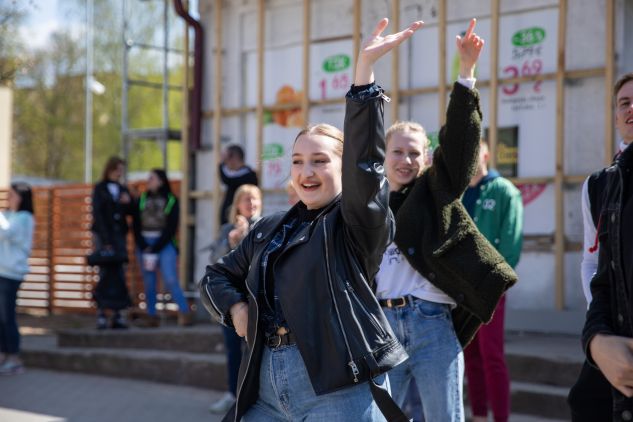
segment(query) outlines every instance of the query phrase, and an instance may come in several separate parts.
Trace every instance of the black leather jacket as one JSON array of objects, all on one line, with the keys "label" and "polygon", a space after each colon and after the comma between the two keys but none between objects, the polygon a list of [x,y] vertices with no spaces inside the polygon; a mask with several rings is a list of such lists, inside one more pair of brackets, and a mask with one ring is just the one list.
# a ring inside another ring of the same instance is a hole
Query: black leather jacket
[{"label": "black leather jacket", "polygon": [[[602,203],[597,231],[600,243],[598,269],[591,282],[592,301],[589,308],[582,336],[583,347],[589,362],[595,365],[588,348],[591,339],[597,334],[607,334],[633,338],[633,301],[631,296],[632,286],[625,278],[622,253],[622,241],[631,241],[631,235],[621,232],[622,209],[624,205],[623,192],[631,192],[631,186],[624,187],[630,181],[630,172],[633,168],[633,147],[628,147],[615,161],[613,165],[592,176],[601,191],[598,197]],[[633,400],[626,397],[612,387],[613,400],[613,421],[630,421],[633,417]]]},{"label": "black leather jacket", "polygon": [[[407,355],[393,333],[372,291],[372,284],[386,246],[392,241],[394,229],[393,217],[388,206],[389,189],[383,169],[384,154],[383,97],[382,90],[375,90],[369,97],[348,95],[345,123],[345,144],[343,158],[342,193],[311,224],[296,235],[280,254],[275,264],[274,278],[285,318],[296,340],[316,394],[323,394],[362,382],[387,371],[406,359]],[[224,325],[232,327],[229,310],[234,303],[246,300],[249,306],[248,349],[241,364],[235,413],[230,412],[226,419],[239,420],[258,397],[260,359],[263,348],[263,336],[258,326],[259,305],[256,300],[261,278],[261,255],[284,220],[284,213],[261,218],[237,248],[214,265],[210,266],[201,282],[201,296],[208,311]]]}]

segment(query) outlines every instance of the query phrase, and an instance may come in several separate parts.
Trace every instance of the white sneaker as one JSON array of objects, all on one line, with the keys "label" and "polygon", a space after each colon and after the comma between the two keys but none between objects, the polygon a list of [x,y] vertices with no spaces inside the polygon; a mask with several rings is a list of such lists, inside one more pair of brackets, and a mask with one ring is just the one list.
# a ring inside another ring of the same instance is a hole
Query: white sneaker
[{"label": "white sneaker", "polygon": [[211,405],[210,404],[209,410],[211,413],[220,414],[226,413],[232,407],[235,402],[235,397],[231,392],[226,392],[220,399]]},{"label": "white sneaker", "polygon": [[24,372],[24,367],[22,362],[13,360],[7,358],[0,366],[0,375],[9,375],[20,374]]}]

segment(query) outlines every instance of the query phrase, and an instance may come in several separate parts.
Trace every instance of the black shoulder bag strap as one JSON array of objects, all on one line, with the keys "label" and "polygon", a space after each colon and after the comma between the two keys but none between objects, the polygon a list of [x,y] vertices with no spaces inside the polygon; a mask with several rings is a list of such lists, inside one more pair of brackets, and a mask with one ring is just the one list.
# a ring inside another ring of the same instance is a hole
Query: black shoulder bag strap
[{"label": "black shoulder bag strap", "polygon": [[377,363],[372,355],[370,355],[364,358],[369,367],[370,371],[370,378],[368,382],[372,396],[378,407],[388,422],[409,422],[411,421],[399,407],[390,395],[385,382],[384,386],[377,384],[374,378],[380,374],[379,368]]}]

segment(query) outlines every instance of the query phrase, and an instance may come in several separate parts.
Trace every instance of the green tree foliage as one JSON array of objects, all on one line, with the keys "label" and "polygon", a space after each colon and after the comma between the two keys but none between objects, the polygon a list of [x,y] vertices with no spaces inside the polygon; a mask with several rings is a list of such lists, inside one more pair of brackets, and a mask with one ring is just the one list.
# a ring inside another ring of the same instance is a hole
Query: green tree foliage
[{"label": "green tree foliage", "polygon": [[31,53],[31,64],[24,87],[16,89],[14,93],[14,171],[21,174],[57,179],[80,180],[83,173],[83,110],[84,106],[83,89],[83,76],[77,76],[77,69],[81,66],[84,52],[68,32],[57,32],[52,35],[49,47]]},{"label": "green tree foliage", "polygon": [[[14,94],[15,109],[14,128],[14,169],[15,173],[72,181],[82,181],[84,171],[85,74],[86,44],[84,34],[73,34],[69,28],[63,28],[53,34],[50,43],[45,49],[28,52],[30,65],[22,82]],[[95,0],[94,59],[95,78],[106,87],[104,95],[93,95],[93,180],[97,180],[108,156],[122,154],[121,125],[123,40],[121,30],[121,1]],[[136,43],[160,45],[162,41],[162,21],[162,2],[128,1],[130,5],[128,36]],[[132,87],[128,96],[129,128],[150,128],[162,126],[162,91],[148,88]],[[129,78],[162,82],[162,55],[158,52],[132,47],[129,56]],[[140,140],[131,144],[128,171],[142,171],[162,166],[161,146],[156,142]],[[181,92],[169,91],[169,119],[171,128],[181,128],[182,98]],[[81,22],[85,19],[85,0],[62,2],[67,18]],[[181,49],[182,23],[170,9],[170,46]],[[181,59],[172,56],[169,63],[170,84],[180,85],[183,78]],[[169,170],[180,169],[180,142],[171,142],[168,148]]]},{"label": "green tree foliage", "polygon": [[[4,0],[0,0],[0,85],[12,85],[17,72],[24,66],[24,59],[22,55],[23,47],[20,37],[15,35],[18,33],[19,25],[23,22],[26,15],[27,8],[20,2]],[[28,6],[33,2],[29,2]]]}]

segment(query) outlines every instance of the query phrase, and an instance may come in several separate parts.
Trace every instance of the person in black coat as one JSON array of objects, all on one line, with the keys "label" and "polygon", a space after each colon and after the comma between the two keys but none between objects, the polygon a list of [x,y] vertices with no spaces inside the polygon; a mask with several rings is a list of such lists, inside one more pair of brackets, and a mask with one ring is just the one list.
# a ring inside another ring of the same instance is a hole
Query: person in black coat
[{"label": "person in black coat", "polygon": [[108,321],[106,317],[106,309],[112,310],[110,328],[128,328],[120,311],[130,306],[131,302],[125,280],[124,264],[127,260],[127,247],[126,243],[128,228],[126,217],[131,211],[131,198],[127,187],[120,182],[125,168],[125,161],[118,157],[111,157],[107,162],[102,175],[102,180],[95,185],[92,197],[92,210],[93,222],[92,227],[94,250],[99,251],[111,251],[117,258],[116,262],[100,265],[99,270],[99,281],[95,288],[93,296],[98,308],[97,325],[98,330],[108,328]]},{"label": "person in black coat", "polygon": [[229,145],[223,153],[222,162],[219,167],[219,175],[222,182],[226,187],[226,191],[220,212],[220,225],[224,225],[228,223],[228,213],[233,201],[236,192],[239,187],[246,184],[258,186],[258,181],[257,174],[248,166],[244,162],[245,157],[243,149],[238,145]]},{"label": "person in black coat", "polygon": [[[613,421],[632,421],[633,417],[633,300],[631,293],[633,282],[633,196],[633,89],[633,72],[622,76],[614,86],[615,123],[622,142],[621,152],[614,161],[613,165],[604,169],[591,177],[593,187],[596,191],[593,196],[600,205],[596,225],[598,260],[598,267],[590,283],[592,299],[587,313],[582,335],[582,342],[588,364],[599,370],[611,385],[611,415]],[[603,401],[600,397],[598,374],[585,372],[579,382],[586,384],[593,381],[593,386],[578,391],[582,386],[576,385],[575,397],[571,401],[574,420],[606,420]],[[584,419],[576,417],[579,410],[590,417]],[[579,408],[578,403],[581,399],[588,404]]]},{"label": "person in black coat", "polygon": [[300,420],[373,421],[406,421],[406,417],[389,396],[386,372],[406,359],[407,355],[391,329],[372,291],[374,279],[385,248],[393,239],[394,220],[388,204],[389,189],[384,170],[384,91],[374,82],[373,65],[382,56],[408,38],[423,25],[417,21],[402,32],[382,37],[389,21],[383,18],[360,50],[353,87],[347,95],[344,136],[338,128],[325,124],[313,125],[299,132],[292,148],[291,177],[300,201],[287,212],[263,217],[236,248],[207,269],[200,286],[202,303],[214,317],[246,339],[247,347],[240,369],[236,403],[225,419],[239,421]]}]

